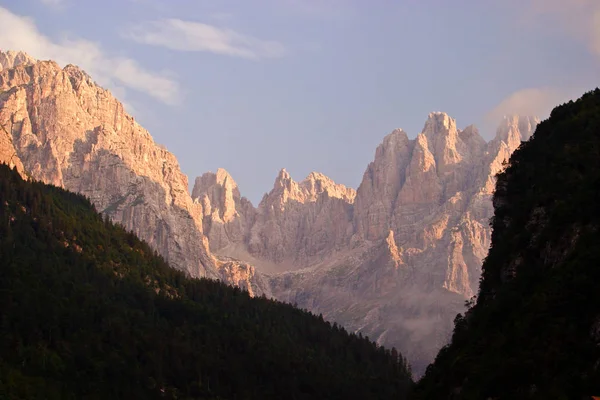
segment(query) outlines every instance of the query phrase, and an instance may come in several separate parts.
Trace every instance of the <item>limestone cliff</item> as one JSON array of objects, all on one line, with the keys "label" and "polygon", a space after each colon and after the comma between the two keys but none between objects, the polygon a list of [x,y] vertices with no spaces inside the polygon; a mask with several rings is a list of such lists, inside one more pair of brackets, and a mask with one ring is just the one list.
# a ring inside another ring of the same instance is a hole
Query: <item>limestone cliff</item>
[{"label": "limestone cliff", "polygon": [[506,117],[493,139],[486,143],[472,125],[461,131],[446,113],[430,113],[422,131],[413,139],[398,128],[383,139],[356,192],[315,171],[298,183],[285,169],[280,171],[271,190],[256,207],[242,196],[233,178],[223,169],[197,177],[190,197],[187,179],[181,172],[176,158],[153,140],[109,92],[96,85],[86,73],[71,65],[62,68],[52,61],[37,62],[24,53],[0,52],[0,160],[17,167],[23,174],[87,195],[99,210],[127,227],[154,246],[172,265],[193,275],[217,278],[246,289],[253,295],[266,294],[311,310],[389,346],[395,346],[408,356],[418,374],[432,358],[439,347],[446,343],[454,317],[477,290],[483,260],[490,245],[489,220],[493,212],[491,200],[496,174],[520,143],[530,137],[538,121],[528,117]]},{"label": "limestone cliff", "polygon": [[[597,244],[600,239],[600,214],[598,210],[600,171],[600,90],[596,89],[580,98],[554,108],[548,119],[539,124],[533,138],[513,153],[505,169],[498,175],[493,201],[494,208],[492,244],[484,263],[480,291],[468,311],[456,318],[452,341],[437,357],[413,393],[414,399],[584,399],[600,392],[600,302],[597,297],[600,286],[600,252]],[[510,118],[504,121],[497,137],[511,151],[535,120]]]},{"label": "limestone cliff", "polygon": [[265,195],[256,209],[249,201],[240,196],[237,185],[228,173],[221,169],[216,174],[208,173],[196,179],[192,197],[204,207],[204,226],[212,248],[218,254],[240,258],[257,266],[263,271],[278,272],[296,269],[319,261],[348,246],[352,235],[352,203],[356,194],[354,190],[335,183],[322,174],[314,172],[301,182],[294,181],[285,169],[281,170],[275,181],[273,189]]},{"label": "limestone cliff", "polygon": [[154,142],[150,134],[125,112],[123,105],[112,96],[110,92],[100,87],[83,71],[72,65],[62,68],[52,61],[36,61],[22,53],[0,52],[0,59],[3,69],[0,73],[0,121],[0,161],[12,163],[29,176],[88,196],[99,211],[119,222],[155,247],[172,265],[194,276],[206,276],[214,278],[236,277],[236,284],[255,288],[254,292],[261,294],[261,286],[252,281],[255,270],[244,267],[244,274],[234,270],[241,265],[217,259],[210,254],[207,239],[202,233],[204,211],[201,204],[193,202],[189,193],[187,177],[181,172],[175,156]]},{"label": "limestone cliff", "polygon": [[410,359],[417,373],[421,372],[448,338],[454,316],[463,309],[464,301],[476,293],[481,272],[481,265],[490,244],[489,220],[493,211],[491,201],[496,174],[520,143],[531,136],[538,120],[528,117],[508,117],[503,120],[494,139],[487,143],[472,125],[461,131],[446,113],[430,113],[421,133],[412,140],[400,128],[389,134],[377,148],[374,160],[370,163],[356,192],[314,172],[298,184],[284,169],[278,174],[273,188],[255,208],[238,193],[236,182],[223,170],[197,178],[192,196],[204,206],[205,232],[217,254],[243,259],[269,275],[272,294],[279,299],[295,303],[343,324],[351,330],[360,331],[383,344],[399,347]]},{"label": "limestone cliff", "polygon": [[11,50],[4,52],[0,51],[0,70],[5,69],[10,69],[22,64],[27,65],[33,64],[37,61],[27,54],[21,51],[12,51]]}]

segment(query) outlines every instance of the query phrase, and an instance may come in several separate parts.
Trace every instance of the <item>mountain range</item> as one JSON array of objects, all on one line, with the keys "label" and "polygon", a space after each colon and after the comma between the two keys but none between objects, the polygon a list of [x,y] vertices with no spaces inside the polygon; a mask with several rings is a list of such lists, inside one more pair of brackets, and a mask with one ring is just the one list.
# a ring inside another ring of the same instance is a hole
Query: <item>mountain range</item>
[{"label": "mountain range", "polygon": [[464,310],[464,301],[477,294],[483,261],[491,243],[490,219],[493,215],[492,197],[496,175],[520,144],[531,136],[539,121],[532,117],[505,116],[492,140],[486,142],[473,125],[459,130],[454,119],[441,112],[430,113],[421,133],[411,140],[400,128],[384,137],[357,190],[340,185],[316,171],[298,183],[283,168],[275,179],[273,189],[255,206],[241,195],[233,178],[223,169],[196,177],[192,192],[175,156],[154,142],[149,133],[127,114],[122,104],[76,65],[61,67],[53,61],[37,61],[22,52],[0,52],[0,158],[26,176],[85,195],[99,211],[127,228],[154,247],[171,265],[193,277],[209,277],[246,289],[250,295],[273,297],[311,311],[389,347],[397,346],[419,375],[449,338],[455,315]]}]

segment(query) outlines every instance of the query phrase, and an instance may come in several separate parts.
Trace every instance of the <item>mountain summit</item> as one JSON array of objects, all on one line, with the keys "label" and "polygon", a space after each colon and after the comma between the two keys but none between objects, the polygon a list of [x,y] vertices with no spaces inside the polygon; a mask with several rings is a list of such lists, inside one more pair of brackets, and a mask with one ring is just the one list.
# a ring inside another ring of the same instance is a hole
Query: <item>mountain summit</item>
[{"label": "mountain summit", "polygon": [[205,216],[205,232],[216,254],[245,260],[267,275],[273,295],[338,321],[351,329],[363,332],[383,344],[400,346],[419,374],[448,338],[454,316],[462,310],[464,301],[477,293],[482,261],[490,245],[489,219],[493,216],[491,199],[496,174],[517,147],[531,136],[537,123],[536,118],[513,116],[502,121],[495,138],[487,143],[472,125],[461,131],[446,113],[436,112],[429,115],[421,133],[411,141],[405,132],[398,129],[387,135],[377,149],[356,192],[320,174],[312,174],[299,184],[284,169],[279,173],[272,189],[255,209],[248,201],[227,201],[228,197],[213,195],[229,191],[226,184],[202,190],[203,177],[197,179],[192,196],[207,209],[228,210],[229,221],[217,215]]},{"label": "mountain summit", "polygon": [[[600,260],[599,239],[600,214],[598,210],[600,179],[600,90],[596,89],[575,102],[570,102],[554,109],[549,118],[538,125],[534,137],[512,155],[505,170],[499,174],[493,201],[494,207],[492,245],[484,263],[481,285],[476,302],[465,314],[457,316],[451,344],[441,351],[419,384],[414,398],[422,399],[588,399],[600,393]],[[520,138],[518,132],[533,121],[508,118],[499,130],[499,138]]]},{"label": "mountain summit", "polygon": [[0,52],[0,126],[0,160],[12,164],[24,175],[88,196],[98,210],[128,228],[155,248],[173,266],[193,276],[215,278],[246,289],[252,295],[274,296],[325,316],[386,345],[399,347],[420,373],[439,348],[447,342],[455,313],[462,311],[464,300],[476,293],[483,261],[490,244],[491,197],[497,172],[522,141],[530,137],[538,120],[530,117],[510,117],[503,120],[494,139],[486,143],[474,126],[459,130],[454,119],[442,112],[430,113],[422,131],[412,140],[403,130],[395,130],[383,139],[356,190],[339,184],[317,171],[297,183],[284,168],[278,175],[271,190],[256,207],[242,196],[232,176],[223,169],[197,177],[190,196],[187,177],[182,173],[174,155],[155,143],[149,133],[125,112],[122,104],[77,66],[61,67],[53,61],[37,61],[20,52]]}]

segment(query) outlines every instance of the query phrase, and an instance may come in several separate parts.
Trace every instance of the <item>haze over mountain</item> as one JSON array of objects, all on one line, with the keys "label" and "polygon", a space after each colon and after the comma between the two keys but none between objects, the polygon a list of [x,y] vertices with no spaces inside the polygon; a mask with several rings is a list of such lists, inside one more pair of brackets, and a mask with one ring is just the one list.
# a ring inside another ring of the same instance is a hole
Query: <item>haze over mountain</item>
[{"label": "haze over mountain", "polygon": [[356,191],[315,172],[298,184],[282,169],[272,188],[256,208],[241,195],[233,178],[223,169],[197,177],[190,196],[186,176],[181,173],[175,156],[153,142],[151,137],[109,92],[96,85],[86,73],[72,64],[62,68],[52,61],[35,61],[24,53],[6,52],[0,56],[3,68],[0,75],[0,122],[5,130],[0,146],[0,156],[26,175],[88,196],[98,210],[126,226],[158,250],[173,266],[195,276],[213,277],[248,290],[251,295],[269,295],[313,311],[386,345],[401,348],[418,374],[447,340],[455,314],[462,310],[464,300],[476,293],[481,263],[489,247],[491,206],[494,176],[511,154],[533,131],[538,120],[530,117],[506,117],[493,140],[486,143],[473,125],[461,130],[447,113],[431,112],[421,133],[411,141],[403,130],[396,130],[384,138]]}]

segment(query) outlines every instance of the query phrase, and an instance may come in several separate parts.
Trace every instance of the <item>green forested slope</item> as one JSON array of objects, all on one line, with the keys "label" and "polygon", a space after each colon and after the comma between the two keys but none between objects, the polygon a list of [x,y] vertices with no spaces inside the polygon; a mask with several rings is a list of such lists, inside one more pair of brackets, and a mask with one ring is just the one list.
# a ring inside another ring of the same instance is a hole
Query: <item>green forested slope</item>
[{"label": "green forested slope", "polygon": [[120,227],[102,219],[85,198],[41,183],[23,181],[17,173],[2,165],[0,169],[0,399],[384,399],[402,399],[411,382],[405,362],[395,351],[391,352],[308,313],[267,299],[252,299],[245,292],[208,280],[192,280],[172,269],[147,245]]},{"label": "green forested slope", "polygon": [[480,291],[475,305],[463,316],[457,317],[452,343],[442,350],[415,390],[415,399],[590,399],[590,395],[600,395],[600,91],[594,90],[576,101],[555,108],[548,119],[539,125],[532,139],[514,153],[505,171],[499,175],[494,199],[495,215],[492,222],[492,247],[484,263]]}]

